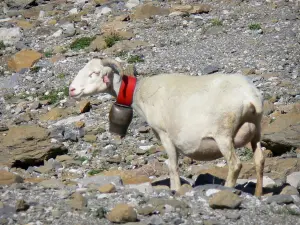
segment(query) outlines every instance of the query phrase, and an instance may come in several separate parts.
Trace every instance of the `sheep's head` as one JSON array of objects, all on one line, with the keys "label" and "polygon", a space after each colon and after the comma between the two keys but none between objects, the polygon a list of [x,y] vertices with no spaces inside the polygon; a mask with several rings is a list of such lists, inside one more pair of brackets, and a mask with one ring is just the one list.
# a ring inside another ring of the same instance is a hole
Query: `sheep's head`
[{"label": "sheep's head", "polygon": [[[116,72],[122,75],[122,69],[119,63],[112,59],[107,58],[105,59],[93,59],[88,62],[78,73],[72,82],[69,88],[69,96],[75,99],[80,99],[81,97],[88,96],[95,94],[109,92],[112,87],[114,73]],[[116,71],[115,66],[119,69]]]}]

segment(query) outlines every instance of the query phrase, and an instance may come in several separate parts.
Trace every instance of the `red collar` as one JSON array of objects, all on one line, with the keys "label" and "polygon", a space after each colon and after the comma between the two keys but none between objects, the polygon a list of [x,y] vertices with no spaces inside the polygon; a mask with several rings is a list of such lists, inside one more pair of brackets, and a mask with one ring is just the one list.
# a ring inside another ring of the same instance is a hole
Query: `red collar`
[{"label": "red collar", "polygon": [[117,97],[117,101],[115,101],[119,104],[127,106],[131,106],[133,98],[133,95],[136,84],[137,79],[133,76],[129,76],[123,75],[122,78],[122,80],[119,92]]}]

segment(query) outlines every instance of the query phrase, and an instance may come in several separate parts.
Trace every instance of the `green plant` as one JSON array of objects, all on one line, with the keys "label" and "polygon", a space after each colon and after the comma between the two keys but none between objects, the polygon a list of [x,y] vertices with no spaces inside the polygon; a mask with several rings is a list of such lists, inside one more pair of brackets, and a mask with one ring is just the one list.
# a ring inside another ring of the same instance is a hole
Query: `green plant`
[{"label": "green plant", "polygon": [[127,51],[123,50],[120,51],[115,54],[116,57],[125,57],[127,53]]},{"label": "green plant", "polygon": [[223,25],[222,21],[217,18],[215,18],[211,20],[212,25],[215,26],[222,26]]},{"label": "green plant", "polygon": [[88,174],[92,176],[93,175],[98,174],[104,170],[97,169],[93,169],[89,171]]},{"label": "green plant", "polygon": [[52,56],[54,54],[50,51],[45,51],[47,52],[44,52],[45,57],[48,58]]},{"label": "green plant", "polygon": [[81,162],[87,161],[88,159],[88,158],[84,156],[80,156],[75,159]]},{"label": "green plant", "polygon": [[276,119],[275,117],[272,117],[269,123],[269,124],[273,123]]},{"label": "green plant", "polygon": [[63,73],[61,73],[56,76],[60,79],[64,79],[65,78],[65,74]]},{"label": "green plant", "polygon": [[261,25],[257,23],[252,23],[254,24],[250,24],[249,27],[250,30],[260,30],[261,29]]},{"label": "green plant", "polygon": [[122,40],[121,36],[115,33],[113,33],[107,36],[105,36],[104,40],[107,46],[107,47],[111,47],[117,42],[121,40]]},{"label": "green plant", "polygon": [[[50,91],[48,95],[44,95],[38,98],[41,100],[49,100],[49,103],[52,104],[56,103],[60,100],[61,100],[66,96],[68,96],[68,87],[66,87],[59,89]],[[63,95],[60,95],[57,93],[62,92],[63,92]]]},{"label": "green plant", "polygon": [[71,43],[70,48],[73,50],[80,50],[85,48],[88,47],[95,38],[96,37],[82,37],[77,39]]},{"label": "green plant", "polygon": [[144,60],[141,56],[137,55],[131,55],[127,60],[128,63],[131,63],[144,62]]},{"label": "green plant", "polygon": [[5,45],[3,41],[0,41],[0,50],[5,49],[6,46]]},{"label": "green plant", "polygon": [[31,72],[36,73],[42,68],[39,66],[33,66],[35,67],[31,67],[30,70]]}]

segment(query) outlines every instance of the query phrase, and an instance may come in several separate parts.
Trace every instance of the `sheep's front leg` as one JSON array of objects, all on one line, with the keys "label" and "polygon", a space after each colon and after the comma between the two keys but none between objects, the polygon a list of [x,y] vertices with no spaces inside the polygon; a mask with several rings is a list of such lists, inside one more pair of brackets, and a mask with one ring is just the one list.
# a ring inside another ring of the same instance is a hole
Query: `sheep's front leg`
[{"label": "sheep's front leg", "polygon": [[254,152],[254,160],[256,168],[256,174],[257,180],[255,192],[255,196],[260,197],[263,193],[263,172],[265,160],[262,149],[261,150],[260,138],[260,134],[257,134],[253,139],[251,142],[252,149]]},{"label": "sheep's front leg", "polygon": [[216,140],[218,144],[219,148],[221,152],[225,158],[228,164],[228,173],[226,181],[225,186],[230,187],[235,187],[238,176],[242,167],[242,165],[240,161],[235,152],[235,149],[233,144],[233,140],[232,140],[229,138],[220,138]]},{"label": "sheep's front leg", "polygon": [[180,179],[178,171],[178,153],[174,145],[166,133],[162,132],[160,132],[159,135],[161,141],[167,153],[168,157],[168,165],[170,177],[170,186],[171,190],[175,190],[175,191],[179,190],[179,189],[181,185]]}]

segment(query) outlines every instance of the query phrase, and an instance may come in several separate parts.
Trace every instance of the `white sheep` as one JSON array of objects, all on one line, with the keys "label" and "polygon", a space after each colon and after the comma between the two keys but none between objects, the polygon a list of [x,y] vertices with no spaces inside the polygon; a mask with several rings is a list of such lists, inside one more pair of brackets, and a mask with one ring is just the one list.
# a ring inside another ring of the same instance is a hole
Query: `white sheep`
[{"label": "white sheep", "polygon": [[[217,74],[198,76],[190,76],[186,74],[161,74],[138,80],[134,92],[132,108],[145,119],[166,150],[169,160],[170,181],[172,190],[177,190],[181,187],[178,169],[178,154],[180,153],[193,159],[205,161],[217,159],[224,156],[229,168],[225,186],[230,187],[235,187],[242,165],[234,149],[243,146],[250,142],[254,153],[257,181],[255,192],[255,196],[262,196],[263,167],[265,161],[260,143],[261,131],[261,121],[263,109],[263,99],[258,89],[243,76],[238,74]],[[108,59],[92,59],[80,70],[70,86],[70,97],[77,99],[99,93],[109,93],[117,98],[121,83],[122,69],[118,61]]]}]

